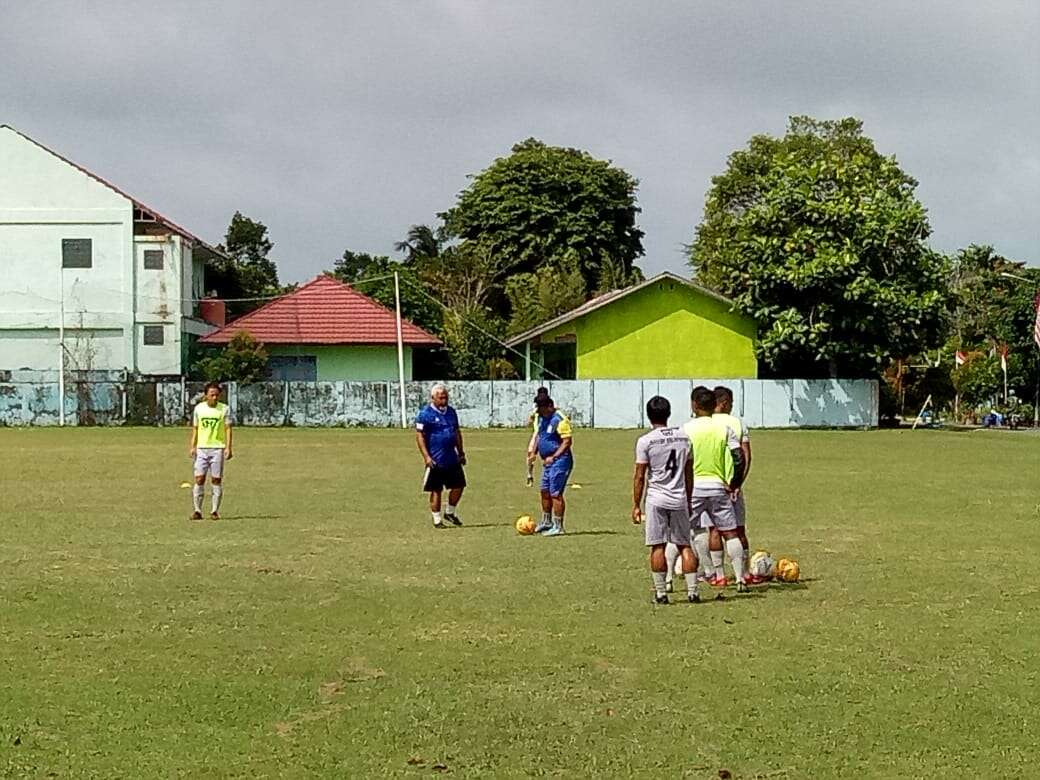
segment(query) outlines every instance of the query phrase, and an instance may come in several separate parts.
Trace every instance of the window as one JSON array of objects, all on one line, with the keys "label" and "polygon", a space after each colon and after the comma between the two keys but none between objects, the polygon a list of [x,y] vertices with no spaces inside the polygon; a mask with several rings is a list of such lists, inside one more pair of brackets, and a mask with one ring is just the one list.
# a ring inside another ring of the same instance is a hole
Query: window
[{"label": "window", "polygon": [[164,325],[145,325],[143,329],[143,344],[149,346],[160,346],[164,344]]},{"label": "window", "polygon": [[92,268],[92,239],[62,239],[62,268]]},{"label": "window", "polygon": [[143,257],[144,269],[149,270],[162,270],[164,266],[164,254],[162,250],[144,250]]},{"label": "window", "polygon": [[316,356],[270,356],[267,362],[266,379],[274,381],[317,381]]}]

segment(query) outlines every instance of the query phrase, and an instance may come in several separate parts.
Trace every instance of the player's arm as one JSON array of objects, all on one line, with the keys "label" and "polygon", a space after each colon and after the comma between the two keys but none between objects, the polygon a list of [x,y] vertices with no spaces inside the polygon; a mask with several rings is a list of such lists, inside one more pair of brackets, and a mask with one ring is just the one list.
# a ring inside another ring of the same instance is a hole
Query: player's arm
[{"label": "player's arm", "polygon": [[632,522],[636,524],[641,522],[642,514],[641,507],[643,496],[645,490],[646,472],[649,464],[636,462],[633,479],[633,505],[631,514]]},{"label": "player's arm", "polygon": [[692,456],[692,450],[688,458],[687,456],[684,468],[684,484],[687,501],[687,507],[692,509],[692,499],[694,484],[694,474]]},{"label": "player's arm", "polygon": [[191,428],[191,435],[189,449],[191,458],[196,457],[198,434],[198,416],[193,414],[193,418]]},{"label": "player's arm", "polygon": [[742,434],[741,447],[744,460],[744,481],[746,481],[750,471],[752,457],[751,452],[751,448],[749,434],[747,428],[745,427]]},{"label": "player's arm", "polygon": [[461,466],[466,464],[466,457],[464,449],[463,435],[460,427],[456,426],[456,449]]},{"label": "player's arm", "polygon": [[421,414],[416,419],[415,428],[416,426],[416,443],[426,466],[430,467],[434,465],[433,460],[429,452],[425,438],[424,431],[424,422]]},{"label": "player's arm", "polygon": [[225,419],[225,426],[226,444],[224,453],[225,459],[230,460],[233,456],[232,446],[233,434],[233,426],[232,421],[229,417]]},{"label": "player's arm", "polygon": [[533,431],[527,447],[527,459],[529,463],[533,463],[534,461],[537,449],[538,433],[537,429]]}]

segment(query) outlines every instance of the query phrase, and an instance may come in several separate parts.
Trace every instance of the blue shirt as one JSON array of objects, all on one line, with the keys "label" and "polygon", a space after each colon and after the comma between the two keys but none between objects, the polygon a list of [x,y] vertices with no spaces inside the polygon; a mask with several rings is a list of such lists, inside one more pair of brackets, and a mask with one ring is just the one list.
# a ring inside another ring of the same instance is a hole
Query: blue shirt
[{"label": "blue shirt", "polygon": [[416,419],[416,430],[422,434],[431,457],[437,466],[452,466],[459,463],[459,457],[456,448],[459,425],[455,410],[449,406],[443,411],[430,404],[419,413]]},{"label": "blue shirt", "polygon": [[[549,417],[538,416],[538,450],[540,457],[545,458],[554,454],[561,445],[564,439],[570,439],[572,435],[570,423],[567,417],[561,412],[557,410]],[[562,457],[567,458],[572,457],[569,449]]]}]

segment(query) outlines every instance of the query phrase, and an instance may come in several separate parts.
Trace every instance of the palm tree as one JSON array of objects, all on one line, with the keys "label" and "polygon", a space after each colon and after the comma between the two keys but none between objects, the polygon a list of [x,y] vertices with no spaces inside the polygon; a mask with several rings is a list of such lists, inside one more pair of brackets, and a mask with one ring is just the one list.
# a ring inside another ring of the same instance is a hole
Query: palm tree
[{"label": "palm tree", "polygon": [[405,254],[405,263],[412,263],[418,260],[426,260],[435,258],[439,256],[444,245],[445,241],[441,230],[435,231],[426,224],[417,224],[410,227],[405,239],[394,244],[394,250]]}]

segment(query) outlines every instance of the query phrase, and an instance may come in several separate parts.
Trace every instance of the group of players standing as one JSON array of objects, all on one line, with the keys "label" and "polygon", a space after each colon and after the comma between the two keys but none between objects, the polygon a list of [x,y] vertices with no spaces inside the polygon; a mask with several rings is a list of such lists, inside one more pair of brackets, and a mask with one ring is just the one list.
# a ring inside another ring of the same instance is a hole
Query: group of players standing
[{"label": "group of players standing", "polygon": [[[656,603],[667,604],[677,561],[681,561],[689,602],[700,602],[699,584],[702,580],[719,589],[729,584],[724,571],[724,557],[729,556],[738,593],[759,581],[748,569],[745,501],[741,490],[752,460],[747,426],[733,412],[733,394],[729,388],[697,386],[691,393],[692,418],[681,427],[669,426],[671,408],[668,399],[657,395],[647,402],[646,413],[653,429],[639,438],[636,448],[632,517],[634,523],[644,523]],[[437,384],[431,391],[430,403],[416,418],[416,441],[426,467],[422,488],[429,493],[434,528],[445,528],[445,522],[462,525],[455,511],[465,486],[463,438],[455,411],[448,404],[447,388]],[[527,449],[527,485],[532,486],[534,460],[542,458],[541,493],[541,516],[534,533],[546,536],[563,535],[566,506],[564,495],[574,465],[572,428],[568,419],[555,405],[546,388],[539,388],[534,399],[535,409],[529,420],[533,430]],[[441,513],[441,492],[449,490],[447,512]]]}]

